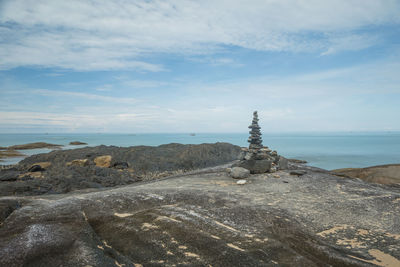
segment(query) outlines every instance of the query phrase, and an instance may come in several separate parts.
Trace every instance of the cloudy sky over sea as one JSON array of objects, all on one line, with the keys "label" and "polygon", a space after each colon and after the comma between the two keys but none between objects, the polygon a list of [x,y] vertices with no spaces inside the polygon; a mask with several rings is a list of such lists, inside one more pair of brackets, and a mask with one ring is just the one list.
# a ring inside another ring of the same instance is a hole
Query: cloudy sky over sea
[{"label": "cloudy sky over sea", "polygon": [[258,110],[263,131],[270,132],[305,131],[400,131],[400,0],[342,0],[322,1],[318,0],[210,1],[116,1],[0,0],[0,132],[244,132],[250,122],[253,110]]}]

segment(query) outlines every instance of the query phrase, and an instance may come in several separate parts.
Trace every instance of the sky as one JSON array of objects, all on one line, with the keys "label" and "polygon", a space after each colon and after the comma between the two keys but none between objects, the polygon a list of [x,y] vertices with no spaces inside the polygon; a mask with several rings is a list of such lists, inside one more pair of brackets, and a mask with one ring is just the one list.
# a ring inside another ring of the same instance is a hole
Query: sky
[{"label": "sky", "polygon": [[105,1],[83,0],[0,0],[0,133],[123,133],[246,132],[254,110],[258,110],[262,132],[363,131],[400,131],[400,0],[263,0],[141,1],[115,0]]}]

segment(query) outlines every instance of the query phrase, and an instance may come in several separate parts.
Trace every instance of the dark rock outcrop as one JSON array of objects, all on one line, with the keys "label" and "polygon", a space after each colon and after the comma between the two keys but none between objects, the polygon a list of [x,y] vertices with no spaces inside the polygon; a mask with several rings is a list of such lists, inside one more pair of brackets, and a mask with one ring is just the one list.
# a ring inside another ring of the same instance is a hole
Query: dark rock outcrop
[{"label": "dark rock outcrop", "polygon": [[[398,215],[400,211],[400,187],[372,184],[356,179],[344,179],[311,167],[301,167],[290,164],[291,170],[306,170],[306,174],[300,177],[290,175],[288,171],[278,171],[273,174],[252,175],[246,184],[238,186],[224,169],[206,170],[202,172],[95,192],[77,192],[64,195],[45,195],[38,197],[0,197],[0,217],[3,221],[0,230],[0,266],[196,266],[370,266],[374,264],[384,266],[400,266],[400,225]],[[282,179],[275,179],[272,175],[279,175]]]},{"label": "dark rock outcrop", "polygon": [[197,169],[223,164],[237,159],[241,151],[240,147],[225,143],[217,143],[215,144],[187,145],[175,144],[162,145],[157,147],[144,146],[128,147],[101,146],[67,150],[58,150],[43,154],[34,155],[23,160],[13,168],[13,173],[6,170],[0,170],[0,196],[13,195],[34,195],[48,193],[64,193],[80,189],[110,187],[129,184],[139,181],[153,179]]}]

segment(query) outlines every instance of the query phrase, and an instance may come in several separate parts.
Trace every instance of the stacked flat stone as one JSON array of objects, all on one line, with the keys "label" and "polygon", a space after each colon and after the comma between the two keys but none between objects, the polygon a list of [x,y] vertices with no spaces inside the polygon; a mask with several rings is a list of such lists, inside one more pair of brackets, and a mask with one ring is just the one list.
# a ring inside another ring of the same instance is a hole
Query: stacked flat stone
[{"label": "stacked flat stone", "polygon": [[262,144],[261,131],[260,132],[261,127],[258,124],[258,120],[259,122],[257,111],[254,111],[253,114],[253,118],[252,123],[248,128],[250,129],[249,134],[250,132],[250,136],[248,139],[249,144],[250,142],[249,149],[252,150],[258,150],[262,148]]},{"label": "stacked flat stone", "polygon": [[260,132],[261,127],[258,124],[258,120],[259,122],[257,111],[254,110],[252,124],[248,127],[250,128],[248,142],[250,143],[249,148],[243,148],[244,155],[241,161],[240,161],[232,167],[240,167],[249,170],[251,174],[263,173],[270,172],[274,172],[280,169],[287,169],[287,160],[284,158],[278,155],[276,151],[272,151],[267,147],[262,146],[261,130]]}]

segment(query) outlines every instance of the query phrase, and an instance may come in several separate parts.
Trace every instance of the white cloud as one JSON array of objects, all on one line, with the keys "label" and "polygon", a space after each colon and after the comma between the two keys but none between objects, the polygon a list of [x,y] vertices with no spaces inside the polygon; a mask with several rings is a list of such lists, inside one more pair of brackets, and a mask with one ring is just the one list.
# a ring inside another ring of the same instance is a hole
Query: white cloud
[{"label": "white cloud", "polygon": [[77,92],[61,91],[57,91],[42,89],[38,89],[30,91],[30,93],[37,94],[44,96],[63,97],[68,97],[81,98],[92,100],[104,101],[107,102],[125,104],[133,104],[138,102],[138,100],[134,98],[128,97],[117,97],[98,95],[94,94]]},{"label": "white cloud", "polygon": [[132,88],[154,88],[169,85],[169,83],[160,81],[152,80],[129,80],[129,79],[121,82],[122,85],[128,86]]},{"label": "white cloud", "polygon": [[146,62],[145,57],[153,53],[203,54],[218,51],[229,45],[265,51],[316,51],[323,54],[330,54],[346,50],[362,49],[374,44],[375,40],[366,34],[357,34],[367,26],[400,22],[400,3],[395,0],[348,0],[326,1],[315,0],[303,1],[299,0],[237,1],[228,0],[182,1],[128,1],[120,0],[99,2],[78,0],[63,1],[41,0],[4,0],[0,5],[0,69],[8,69],[20,66],[36,66],[57,67],[77,70],[132,69],[147,71],[163,71],[164,67],[158,64]]},{"label": "white cloud", "polygon": [[328,49],[320,54],[323,55],[328,55],[344,51],[356,51],[364,49],[372,46],[378,43],[379,41],[377,37],[364,34],[365,35],[359,35],[355,34],[353,35],[349,35],[335,36],[330,39],[330,45],[326,48]]}]

